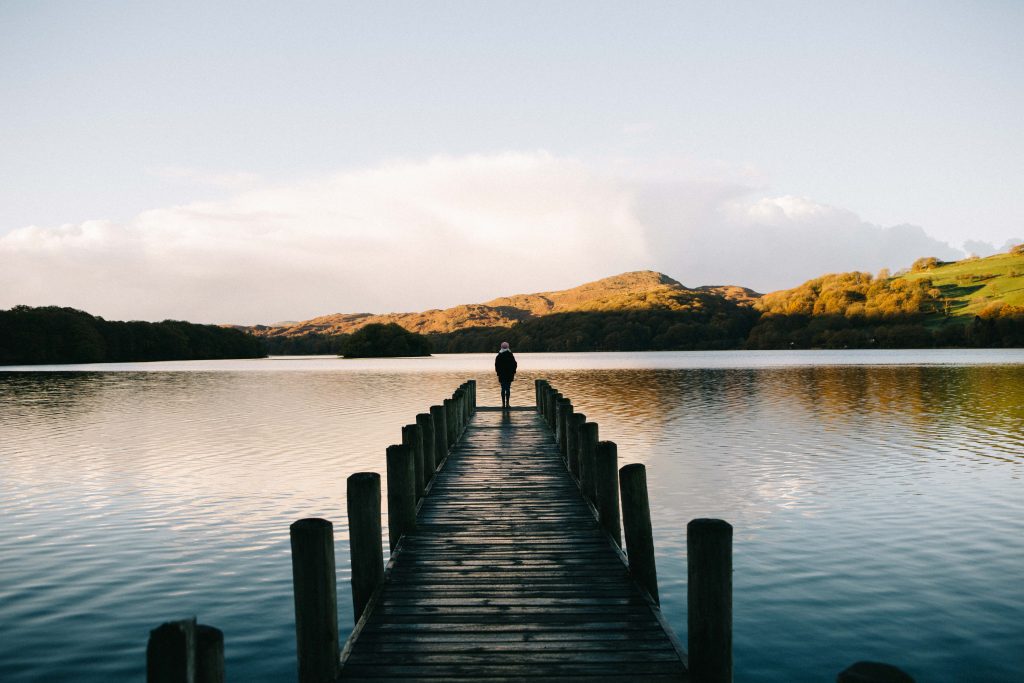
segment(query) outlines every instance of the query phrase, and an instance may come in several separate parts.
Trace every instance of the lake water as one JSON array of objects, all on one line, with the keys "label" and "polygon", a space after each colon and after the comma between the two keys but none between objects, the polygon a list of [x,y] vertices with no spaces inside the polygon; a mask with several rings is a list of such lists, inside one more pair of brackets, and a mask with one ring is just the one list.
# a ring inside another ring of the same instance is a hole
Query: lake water
[{"label": "lake water", "polygon": [[[533,403],[532,379],[545,376],[619,446],[620,463],[647,464],[663,613],[686,642],[686,521],[696,517],[722,517],[734,525],[735,660],[737,681],[828,681],[856,659],[898,663],[920,681],[1022,681],[1024,673],[1024,350],[971,351],[751,352],[609,354],[522,354],[512,403]],[[481,405],[499,403],[489,355],[354,361],[308,358],[0,369],[0,681],[142,681],[147,632],[163,621],[192,615],[225,631],[228,678],[232,681],[294,681],[296,674],[288,525],[301,517],[322,516],[335,522],[341,637],[351,628],[344,478],[357,470],[383,471],[385,446],[400,441],[400,428],[467,379],[477,379]]]}]

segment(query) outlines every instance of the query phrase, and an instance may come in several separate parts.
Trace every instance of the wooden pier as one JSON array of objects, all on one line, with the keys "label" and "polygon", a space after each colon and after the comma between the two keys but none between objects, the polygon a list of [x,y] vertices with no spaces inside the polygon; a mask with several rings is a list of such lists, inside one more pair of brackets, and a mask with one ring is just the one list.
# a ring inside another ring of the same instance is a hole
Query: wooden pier
[{"label": "wooden pier", "polygon": [[[381,475],[373,472],[352,473],[346,482],[352,593],[356,626],[342,649],[339,642],[333,524],[320,518],[299,519],[290,527],[299,683],[336,683],[340,681],[690,681],[694,683],[732,683],[732,526],[719,519],[693,519],[687,525],[687,655],[659,610],[657,578],[645,469],[640,463],[618,468],[616,444],[598,440],[598,428],[545,380],[535,381],[536,406],[510,409],[477,408],[475,381],[465,382],[448,398],[401,429],[402,443],[386,448],[389,559],[385,567],[382,537]],[[193,619],[167,622],[151,632],[147,648],[147,683],[224,683],[224,634]],[[838,674],[836,683],[914,683],[899,667],[860,660]]]},{"label": "wooden pier", "polygon": [[371,600],[341,654],[341,680],[587,680],[685,680],[683,651],[653,600],[631,578],[617,545],[601,527],[570,474],[549,428],[535,409],[481,408],[474,416],[436,475],[418,511],[415,526],[396,547],[377,595]]}]

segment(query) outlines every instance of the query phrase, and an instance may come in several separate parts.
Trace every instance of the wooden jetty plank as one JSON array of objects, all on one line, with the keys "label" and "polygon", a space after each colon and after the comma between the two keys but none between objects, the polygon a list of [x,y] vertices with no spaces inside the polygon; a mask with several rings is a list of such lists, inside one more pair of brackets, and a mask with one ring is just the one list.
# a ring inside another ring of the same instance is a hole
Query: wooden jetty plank
[{"label": "wooden jetty plank", "polygon": [[342,654],[341,680],[482,681],[687,680],[682,655],[650,600],[637,588],[621,558],[568,473],[550,429],[533,409],[479,409],[435,478],[419,510],[414,531],[404,536],[393,556],[385,580]]}]

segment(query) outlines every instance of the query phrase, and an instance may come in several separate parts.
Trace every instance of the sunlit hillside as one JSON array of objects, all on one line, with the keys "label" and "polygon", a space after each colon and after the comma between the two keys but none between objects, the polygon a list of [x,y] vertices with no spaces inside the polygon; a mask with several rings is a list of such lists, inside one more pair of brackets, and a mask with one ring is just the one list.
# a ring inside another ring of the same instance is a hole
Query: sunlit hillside
[{"label": "sunlit hillside", "polygon": [[943,312],[953,316],[975,316],[994,306],[1024,306],[1024,252],[999,254],[984,258],[970,258],[908,273],[901,277],[911,282],[930,281],[933,287],[939,290]]}]

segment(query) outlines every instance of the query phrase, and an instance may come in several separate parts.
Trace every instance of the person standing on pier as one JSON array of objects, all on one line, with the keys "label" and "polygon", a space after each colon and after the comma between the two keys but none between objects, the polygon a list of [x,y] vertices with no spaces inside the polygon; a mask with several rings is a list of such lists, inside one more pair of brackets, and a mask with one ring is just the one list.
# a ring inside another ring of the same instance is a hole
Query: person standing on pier
[{"label": "person standing on pier", "polygon": [[511,384],[514,379],[517,367],[517,362],[511,350],[508,342],[501,342],[501,346],[495,360],[495,368],[501,388],[502,407],[506,408],[510,407],[510,396]]}]

